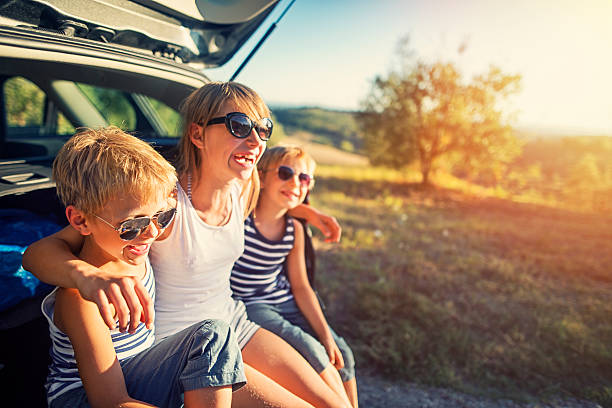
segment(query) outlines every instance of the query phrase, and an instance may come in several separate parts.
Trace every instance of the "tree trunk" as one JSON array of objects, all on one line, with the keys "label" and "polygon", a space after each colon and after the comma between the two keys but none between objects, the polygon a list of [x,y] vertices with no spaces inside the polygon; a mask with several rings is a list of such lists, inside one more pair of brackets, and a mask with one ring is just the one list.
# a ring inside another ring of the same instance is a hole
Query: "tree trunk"
[{"label": "tree trunk", "polygon": [[421,163],[422,183],[423,186],[426,186],[430,184],[429,175],[431,168],[431,167],[430,163],[422,160]]},{"label": "tree trunk", "polygon": [[423,143],[423,138],[426,137],[422,134],[420,134],[418,142],[419,161],[422,177],[422,185],[424,186],[429,185],[429,175],[431,168],[432,163],[432,159],[428,151]]}]

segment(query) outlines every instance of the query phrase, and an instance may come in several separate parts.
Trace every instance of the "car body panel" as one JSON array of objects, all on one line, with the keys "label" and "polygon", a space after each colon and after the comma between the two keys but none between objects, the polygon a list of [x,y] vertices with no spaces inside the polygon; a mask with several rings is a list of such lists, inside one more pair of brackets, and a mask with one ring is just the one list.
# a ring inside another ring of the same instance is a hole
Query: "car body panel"
[{"label": "car body panel", "polygon": [[24,24],[48,30],[53,30],[77,37],[124,45],[190,64],[198,68],[213,67],[221,65],[228,61],[255,31],[278,4],[278,0],[206,1],[176,1],[80,0],[0,1],[0,8],[5,24]]}]

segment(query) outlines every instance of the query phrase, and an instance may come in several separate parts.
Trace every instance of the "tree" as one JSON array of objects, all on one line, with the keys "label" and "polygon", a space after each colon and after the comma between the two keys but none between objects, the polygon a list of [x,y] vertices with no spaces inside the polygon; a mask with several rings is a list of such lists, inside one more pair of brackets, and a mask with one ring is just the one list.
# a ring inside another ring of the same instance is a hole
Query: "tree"
[{"label": "tree", "polygon": [[385,77],[377,77],[368,96],[363,103],[364,109],[358,117],[364,133],[366,151],[372,164],[383,164],[400,169],[415,160],[419,161],[423,184],[428,184],[430,174],[440,157],[453,155],[460,158],[464,171],[475,172],[485,165],[499,175],[502,167],[520,153],[520,146],[514,135],[506,117],[498,107],[500,101],[519,89],[521,75],[506,75],[493,66],[485,75],[475,76],[471,82],[465,84],[460,73],[453,64],[440,62],[428,63],[414,59],[407,47],[407,42],[402,40],[398,48],[402,65],[399,70],[392,71]]}]

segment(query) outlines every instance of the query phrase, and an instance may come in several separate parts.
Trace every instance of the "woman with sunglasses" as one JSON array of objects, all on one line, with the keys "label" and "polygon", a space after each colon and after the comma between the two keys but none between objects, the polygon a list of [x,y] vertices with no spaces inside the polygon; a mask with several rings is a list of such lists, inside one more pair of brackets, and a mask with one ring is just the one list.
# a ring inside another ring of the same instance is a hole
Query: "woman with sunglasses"
[{"label": "woman with sunglasses", "polygon": [[[242,351],[248,385],[233,394],[233,406],[340,407],[347,406],[316,373],[301,355],[279,337],[248,320],[243,302],[232,300],[229,279],[232,265],[242,253],[244,245],[244,220],[255,204],[259,191],[259,179],[255,167],[272,132],[272,124],[267,106],[257,94],[245,85],[230,83],[209,83],[192,93],[183,104],[184,130],[179,143],[177,201],[177,215],[151,248],[150,259],[156,273],[155,327],[158,338],[166,337],[198,321],[213,318],[227,321],[234,331]],[[72,255],[81,246],[80,236],[67,228],[30,246],[23,258],[24,266],[42,280],[59,286],[77,288],[84,298],[96,302],[108,327],[114,327],[114,318],[109,311],[111,303],[117,312],[120,328],[132,331],[141,319],[151,324],[152,312],[150,302],[141,284],[130,278],[110,276],[80,261]],[[323,230],[331,230],[330,240],[338,240],[340,231],[334,218],[322,216],[314,210],[302,207],[295,212]],[[54,254],[52,262],[43,261],[50,252]]]},{"label": "woman with sunglasses", "polygon": [[243,301],[246,306],[249,319],[278,335],[299,351],[332,389],[354,407],[358,405],[353,353],[344,339],[336,334],[327,323],[316,294],[310,284],[306,268],[305,255],[304,226],[288,215],[289,211],[302,203],[314,183],[313,175],[316,162],[299,146],[276,146],[266,151],[257,166],[261,182],[261,190],[256,207],[245,222],[245,251],[234,265],[230,280],[234,297]]}]

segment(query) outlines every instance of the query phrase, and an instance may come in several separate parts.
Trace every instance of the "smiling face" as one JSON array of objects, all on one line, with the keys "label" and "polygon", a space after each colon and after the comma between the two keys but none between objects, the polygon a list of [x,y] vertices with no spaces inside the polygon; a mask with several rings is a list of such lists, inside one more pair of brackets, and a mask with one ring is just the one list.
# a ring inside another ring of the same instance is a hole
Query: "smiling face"
[{"label": "smiling face", "polygon": [[[248,137],[242,139],[233,136],[223,123],[218,123],[199,128],[203,133],[200,150],[202,166],[201,177],[210,177],[211,175],[225,181],[237,178],[241,180],[248,180],[265,149],[266,143],[259,138],[254,128]],[[235,104],[230,102],[224,104],[214,117],[223,117],[230,112],[243,112],[254,121],[259,121],[263,119],[253,112],[246,112]]]},{"label": "smiling face", "polygon": [[[309,167],[307,160],[303,158],[289,157],[285,157],[276,164],[266,169],[262,174],[262,187],[260,195],[260,200],[269,200],[268,203],[274,203],[278,208],[289,210],[296,207],[303,202],[310,187],[302,182],[298,176],[302,173],[312,176],[313,169]],[[295,174],[286,180],[282,180],[279,176],[278,167],[285,166],[291,168]]]},{"label": "smiling face", "polygon": [[87,216],[87,229],[82,231],[87,236],[88,252],[88,257],[95,257],[96,262],[111,262],[120,261],[132,265],[140,265],[145,261],[154,240],[160,235],[161,231],[155,221],[150,222],[144,231],[132,240],[126,241],[120,238],[120,234],[115,229],[124,221],[137,217],[147,216],[151,217],[159,212],[171,208],[166,200],[159,202],[141,204],[133,198],[125,197],[110,200],[96,215]]}]

